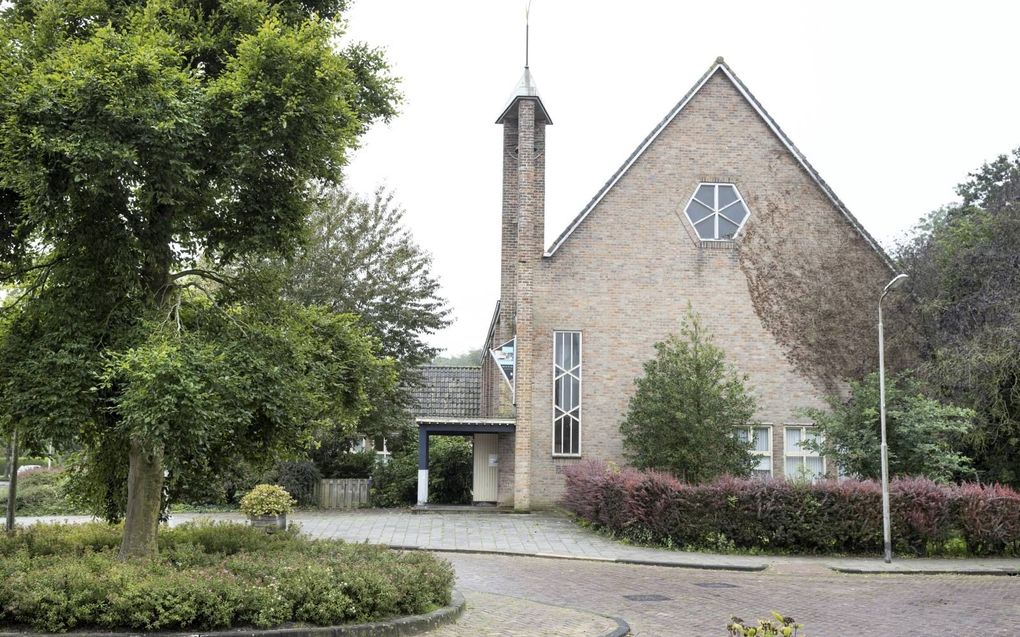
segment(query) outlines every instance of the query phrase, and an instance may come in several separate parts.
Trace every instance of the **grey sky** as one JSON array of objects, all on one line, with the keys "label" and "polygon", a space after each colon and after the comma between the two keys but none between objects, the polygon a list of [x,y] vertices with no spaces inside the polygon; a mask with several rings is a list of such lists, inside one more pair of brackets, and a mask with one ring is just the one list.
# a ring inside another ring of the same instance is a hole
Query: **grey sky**
[{"label": "grey sky", "polygon": [[[1020,4],[1009,2],[697,2],[532,0],[530,66],[554,125],[547,132],[546,246],[564,228],[654,126],[721,54],[867,229],[888,247],[927,212],[954,199],[953,187],[981,163],[1020,145],[1018,62],[1015,28],[1020,22]],[[394,190],[417,241],[432,253],[446,296],[453,305],[455,324],[430,340],[456,353],[481,345],[498,294],[501,167],[501,129],[494,124],[523,70],[524,0],[359,0],[350,12],[350,36],[386,48],[395,73],[402,77],[406,101],[396,121],[370,131],[348,169],[348,183],[355,191],[369,193],[380,183]]]}]

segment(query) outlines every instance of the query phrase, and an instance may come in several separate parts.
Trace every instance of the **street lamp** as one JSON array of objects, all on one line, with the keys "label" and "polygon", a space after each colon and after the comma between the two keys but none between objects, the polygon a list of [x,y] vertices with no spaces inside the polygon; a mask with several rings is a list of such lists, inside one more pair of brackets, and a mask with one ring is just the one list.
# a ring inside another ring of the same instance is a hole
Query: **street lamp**
[{"label": "street lamp", "polygon": [[882,501],[883,517],[884,563],[891,563],[892,558],[888,466],[888,457],[886,423],[885,393],[884,352],[884,342],[882,312],[882,302],[887,294],[898,287],[908,278],[906,274],[897,274],[884,288],[878,304],[878,318],[880,382],[881,463]]}]

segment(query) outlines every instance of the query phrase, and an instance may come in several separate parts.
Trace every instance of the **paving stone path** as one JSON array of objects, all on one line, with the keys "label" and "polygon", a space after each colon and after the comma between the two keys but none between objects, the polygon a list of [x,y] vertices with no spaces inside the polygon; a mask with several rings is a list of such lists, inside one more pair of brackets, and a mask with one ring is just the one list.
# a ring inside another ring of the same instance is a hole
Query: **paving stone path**
[{"label": "paving stone path", "polygon": [[541,603],[522,598],[476,591],[463,591],[467,605],[465,612],[455,624],[448,625],[428,633],[429,637],[469,637],[490,636],[511,637],[533,637],[547,635],[567,637],[595,637],[609,634],[619,627],[615,620],[590,612]]}]

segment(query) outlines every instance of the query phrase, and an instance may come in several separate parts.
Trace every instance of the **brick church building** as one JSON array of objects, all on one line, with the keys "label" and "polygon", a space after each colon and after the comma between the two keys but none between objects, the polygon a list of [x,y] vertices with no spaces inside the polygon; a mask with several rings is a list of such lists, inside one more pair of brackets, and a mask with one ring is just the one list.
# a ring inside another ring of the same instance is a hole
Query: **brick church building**
[{"label": "brick church building", "polygon": [[562,469],[587,457],[625,463],[619,426],[645,362],[654,356],[654,343],[677,331],[690,308],[698,314],[729,362],[746,375],[760,405],[755,424],[735,433],[752,442],[759,475],[774,476],[833,473],[824,460],[799,446],[812,430],[799,413],[803,407],[820,407],[836,381],[874,368],[874,301],[893,271],[893,263],[720,57],[645,139],[561,234],[548,243],[544,235],[545,158],[547,126],[554,124],[527,67],[513,97],[495,122],[503,127],[501,285],[480,368],[428,368],[419,414],[419,504],[427,502],[427,441],[433,435],[471,435],[474,440],[474,500],[524,510],[554,506],[563,491]]}]

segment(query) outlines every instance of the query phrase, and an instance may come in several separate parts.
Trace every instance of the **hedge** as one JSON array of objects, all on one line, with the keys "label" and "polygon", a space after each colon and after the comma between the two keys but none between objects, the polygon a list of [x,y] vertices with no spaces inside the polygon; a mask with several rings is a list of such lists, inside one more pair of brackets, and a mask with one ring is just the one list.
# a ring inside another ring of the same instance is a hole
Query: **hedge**
[{"label": "hedge", "polygon": [[427,613],[450,602],[454,577],[451,565],[426,552],[401,553],[381,546],[304,538],[293,531],[270,534],[239,524],[191,524],[159,531],[159,558],[152,561],[119,561],[116,554],[123,529],[100,523],[77,525],[34,525],[0,537],[0,627],[59,633],[75,629],[147,631],[204,631],[246,627],[268,628],[294,622],[317,625],[375,621],[391,616]]},{"label": "hedge", "polygon": [[[631,540],[675,547],[763,549],[807,553],[871,554],[881,552],[883,543],[880,485],[876,481],[834,480],[816,482],[725,478],[703,485],[683,484],[667,473],[629,469],[617,470],[598,460],[588,460],[566,469],[566,490],[562,504],[571,512],[595,526]],[[1020,553],[1020,494],[1005,486],[969,484],[960,486],[939,484],[923,478],[894,479],[889,487],[893,538],[897,552],[921,555],[938,551],[951,538],[962,537],[971,553],[980,555]]]}]

